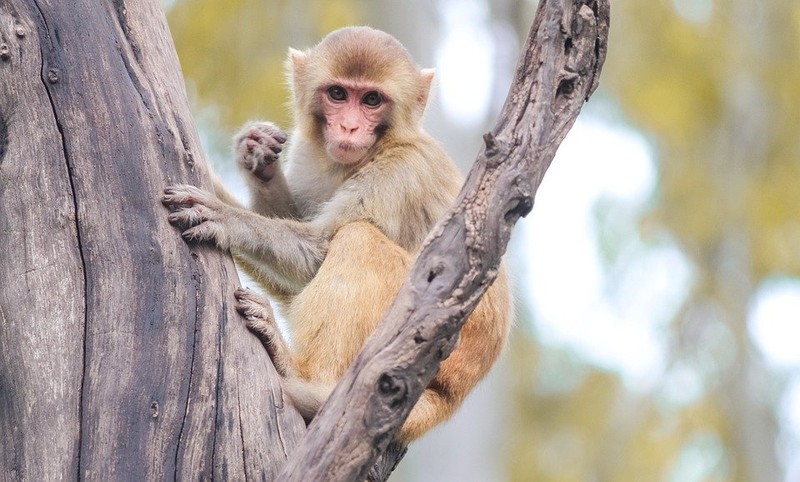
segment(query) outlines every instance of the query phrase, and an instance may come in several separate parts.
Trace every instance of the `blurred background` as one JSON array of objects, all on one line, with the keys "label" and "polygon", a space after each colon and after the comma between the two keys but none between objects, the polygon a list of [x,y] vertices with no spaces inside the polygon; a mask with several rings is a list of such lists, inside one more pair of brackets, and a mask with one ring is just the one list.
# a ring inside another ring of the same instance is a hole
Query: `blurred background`
[{"label": "blurred background", "polygon": [[[563,144],[538,193],[532,214],[518,224],[507,257],[515,282],[517,322],[506,355],[454,419],[413,445],[391,481],[800,481],[800,2],[780,0],[613,0],[610,42],[601,84]],[[289,127],[282,65],[289,46],[308,48],[335,27],[363,23],[388,31],[402,41],[422,66],[437,68],[436,90],[425,123],[466,171],[474,160],[484,132],[491,127],[508,90],[519,49],[534,16],[535,0],[296,0],[178,0],[165,3],[199,129],[212,164],[246,198],[231,161],[230,137],[244,121],[263,117]]]}]

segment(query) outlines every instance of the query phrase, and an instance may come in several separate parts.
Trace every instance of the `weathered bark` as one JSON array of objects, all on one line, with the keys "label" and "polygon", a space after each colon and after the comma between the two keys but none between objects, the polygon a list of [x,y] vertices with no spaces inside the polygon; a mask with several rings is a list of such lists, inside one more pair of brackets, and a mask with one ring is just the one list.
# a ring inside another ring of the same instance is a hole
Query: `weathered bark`
[{"label": "weathered bark", "polygon": [[208,186],[201,149],[189,112],[178,62],[159,0],[73,0],[69,1],[3,0],[0,4],[0,480],[50,480],[84,478],[92,480],[238,479],[273,478],[304,429],[301,418],[285,404],[267,355],[232,309],[232,290],[238,281],[230,258],[214,250],[187,246],[168,222],[159,198],[163,186],[176,181]]},{"label": "weathered bark", "polygon": [[609,15],[609,0],[540,0],[537,13],[518,66],[515,81],[495,128],[485,136],[485,145],[455,205],[431,233],[410,275],[380,325],[312,423],[304,439],[291,455],[279,479],[288,481],[321,480],[334,481],[363,480],[374,461],[391,442],[427,383],[433,378],[441,360],[451,352],[461,326],[495,276],[513,225],[532,208],[534,195],[561,141],[573,124],[583,104],[596,87],[605,56]]}]

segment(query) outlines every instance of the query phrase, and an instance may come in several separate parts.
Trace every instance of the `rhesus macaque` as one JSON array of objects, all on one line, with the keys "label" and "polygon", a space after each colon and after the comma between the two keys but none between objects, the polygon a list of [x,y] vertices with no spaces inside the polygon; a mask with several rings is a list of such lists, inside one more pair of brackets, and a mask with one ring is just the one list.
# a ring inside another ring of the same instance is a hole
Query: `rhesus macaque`
[{"label": "rhesus macaque", "polygon": [[[251,191],[251,211],[239,206],[217,181],[214,194],[184,184],[165,188],[163,201],[170,209],[169,221],[182,228],[186,240],[215,242],[220,249],[230,249],[242,267],[282,304],[291,328],[291,347],[277,328],[269,306],[248,290],[236,290],[237,308],[262,340],[283,380],[283,387],[307,421],[313,417],[375,327],[407,275],[425,237],[455,199],[463,180],[449,156],[420,126],[434,72],[418,68],[404,47],[391,35],[366,27],[351,27],[332,32],[316,46],[303,52],[290,49],[287,63],[293,99],[295,125],[284,161],[278,159],[287,136],[271,122],[248,123],[234,139],[237,161]],[[401,429],[400,440],[407,443],[450,416],[498,357],[508,332],[510,303],[506,276],[503,270],[464,326],[456,349],[444,362]]]}]

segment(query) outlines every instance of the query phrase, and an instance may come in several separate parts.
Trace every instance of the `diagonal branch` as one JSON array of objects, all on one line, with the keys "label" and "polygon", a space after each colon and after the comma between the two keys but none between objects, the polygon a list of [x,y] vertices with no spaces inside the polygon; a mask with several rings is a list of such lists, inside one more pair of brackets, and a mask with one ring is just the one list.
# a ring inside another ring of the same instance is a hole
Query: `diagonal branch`
[{"label": "diagonal branch", "polygon": [[534,195],[563,138],[573,124],[583,104],[597,86],[606,51],[610,7],[609,0],[541,0],[518,65],[514,83],[494,129],[484,136],[485,145],[453,207],[429,236],[408,278],[379,326],[312,423],[300,445],[293,451],[279,479],[289,481],[316,480],[340,481],[365,479],[371,466],[398,434],[400,427],[443,360],[451,353],[458,331],[495,277],[513,225],[532,209]]}]

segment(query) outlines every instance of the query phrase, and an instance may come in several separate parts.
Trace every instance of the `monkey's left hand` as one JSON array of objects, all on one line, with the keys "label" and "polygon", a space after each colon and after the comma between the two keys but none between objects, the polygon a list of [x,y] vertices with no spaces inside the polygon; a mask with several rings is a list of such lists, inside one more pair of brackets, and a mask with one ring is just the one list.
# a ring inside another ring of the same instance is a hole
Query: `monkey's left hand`
[{"label": "monkey's left hand", "polygon": [[226,211],[235,209],[216,198],[214,194],[190,185],[174,185],[165,188],[162,198],[162,202],[171,212],[168,217],[169,222],[183,230],[182,237],[188,241],[215,241],[218,246],[223,249],[229,249],[225,234],[224,223],[229,217]]}]

